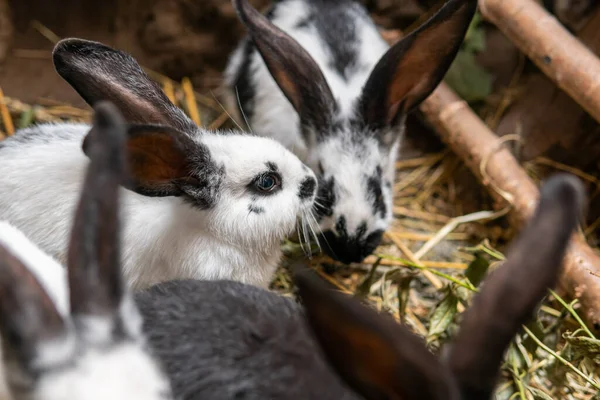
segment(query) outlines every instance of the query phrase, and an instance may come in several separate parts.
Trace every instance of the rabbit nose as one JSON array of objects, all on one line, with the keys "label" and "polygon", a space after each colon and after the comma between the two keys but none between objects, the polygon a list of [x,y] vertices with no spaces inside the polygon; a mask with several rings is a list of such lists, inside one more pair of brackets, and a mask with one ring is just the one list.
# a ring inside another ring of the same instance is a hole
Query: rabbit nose
[{"label": "rabbit nose", "polygon": [[306,201],[313,198],[315,193],[317,184],[316,179],[308,175],[302,182],[300,186],[299,194],[298,195],[302,201]]},{"label": "rabbit nose", "polygon": [[381,241],[383,234],[383,230],[377,230],[362,238],[350,237],[345,235],[339,236],[332,231],[327,231],[322,234],[319,241],[326,254],[332,258],[345,264],[356,263],[361,262],[377,248]]}]

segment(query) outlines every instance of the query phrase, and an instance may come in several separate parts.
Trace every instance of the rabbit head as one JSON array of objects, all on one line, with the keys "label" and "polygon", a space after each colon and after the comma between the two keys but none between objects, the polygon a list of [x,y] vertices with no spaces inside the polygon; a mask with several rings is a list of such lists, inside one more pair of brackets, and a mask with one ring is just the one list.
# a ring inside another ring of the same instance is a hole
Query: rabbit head
[{"label": "rabbit head", "polygon": [[[335,75],[335,81],[346,82],[335,96],[318,64],[298,42],[253,8],[247,0],[233,0],[240,19],[248,29],[250,39],[260,54],[273,79],[298,114],[301,134],[306,150],[306,162],[318,176],[319,188],[315,209],[323,233],[321,243],[330,256],[344,262],[360,262],[377,247],[392,218],[393,186],[395,171],[395,163],[406,115],[428,97],[442,79],[457,54],[477,5],[477,0],[450,0],[434,15],[416,30],[391,47],[377,62],[369,74],[370,65],[343,64],[347,70],[365,70],[366,82],[359,91],[342,76]],[[291,1],[275,3],[279,16],[307,2],[306,20],[310,21],[323,16],[314,16],[329,7],[353,7],[354,19],[346,22],[357,26],[341,28],[335,21],[327,22],[342,29],[356,29],[358,35],[369,16],[364,13],[354,13],[356,4],[352,1],[317,6],[309,1]],[[314,25],[302,31],[298,28],[298,36],[311,35],[313,41],[327,42],[341,53],[360,53],[360,46],[356,43],[349,43],[347,38],[320,37],[314,33]],[[329,32],[342,37],[342,33]]]},{"label": "rabbit head", "polygon": [[91,160],[74,221],[68,255],[68,285],[70,289],[66,303],[70,304],[68,311],[55,302],[52,295],[34,273],[57,265],[38,265],[31,269],[28,264],[39,261],[51,264],[47,259],[20,256],[14,248],[0,241],[0,329],[8,385],[15,400],[28,399],[52,400],[139,399],[166,400],[171,398],[170,384],[147,351],[141,330],[142,320],[121,276],[120,264],[118,202],[119,185],[123,180],[125,167],[124,144],[126,128],[121,118],[112,105],[99,103],[96,107],[95,121],[88,144]]},{"label": "rabbit head", "polygon": [[303,271],[297,274],[296,280],[309,322],[314,334],[330,364],[347,384],[366,399],[441,400],[491,400],[505,351],[522,324],[526,323],[548,288],[555,284],[570,239],[581,215],[584,196],[582,184],[573,176],[559,175],[549,179],[541,191],[541,200],[531,221],[509,249],[507,260],[484,281],[481,292],[475,295],[472,304],[463,317],[458,334],[440,362],[429,352],[418,337],[389,317],[384,317],[356,300],[326,288],[314,277]]},{"label": "rabbit head", "polygon": [[[209,132],[200,128],[169,100],[158,85],[150,79],[130,55],[99,43],[78,39],[66,39],[56,45],[53,55],[56,70],[92,107],[100,100],[111,101],[120,110],[129,126],[126,140],[129,168],[132,178],[125,186],[141,195],[154,197],[179,196],[192,206],[193,212],[202,214],[202,228],[213,232],[219,239],[240,245],[251,246],[252,251],[267,246],[278,247],[282,238],[293,230],[299,217],[306,217],[305,221],[309,221],[317,186],[315,174],[282,145],[271,139],[231,132]],[[82,147],[87,154],[86,140]],[[190,217],[190,225],[196,219]]]}]

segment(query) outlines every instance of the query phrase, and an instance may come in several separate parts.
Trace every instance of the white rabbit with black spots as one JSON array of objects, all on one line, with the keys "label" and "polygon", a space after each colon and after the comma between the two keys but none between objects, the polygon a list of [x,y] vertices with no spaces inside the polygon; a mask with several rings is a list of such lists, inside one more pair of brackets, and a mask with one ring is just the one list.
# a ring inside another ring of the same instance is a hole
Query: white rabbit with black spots
[{"label": "white rabbit with black spots", "polygon": [[360,262],[376,248],[392,219],[392,188],[395,172],[395,164],[407,113],[417,107],[437,86],[455,58],[477,6],[477,0],[450,0],[433,16],[416,30],[390,48],[380,35],[364,7],[355,0],[277,0],[264,17],[245,0],[233,0],[241,20],[247,27],[249,34],[232,56],[225,75],[228,107],[237,112],[240,123],[246,122],[255,133],[276,139],[293,151],[315,171],[319,180],[319,190],[315,208],[323,234],[320,243],[329,255],[345,263]]},{"label": "white rabbit with black spots", "polygon": [[[44,254],[15,229],[2,224],[0,231],[5,232],[12,230],[16,235],[9,239],[0,237],[0,332],[2,336],[3,366],[12,400],[173,400],[169,381],[147,347],[142,330],[142,320],[121,274],[120,251],[120,228],[118,212],[118,197],[125,166],[123,150],[126,127],[111,105],[97,104],[96,123],[100,128],[89,144],[91,161],[77,210],[69,246],[68,271]],[[47,286],[48,274],[53,284]]]},{"label": "white rabbit with black spots", "polygon": [[[57,44],[52,57],[58,72],[92,106],[102,100],[113,101],[129,123],[127,146],[133,179],[124,183],[123,209],[128,221],[124,234],[124,269],[128,282],[137,289],[162,281],[178,278],[209,279],[229,279],[267,287],[279,262],[281,241],[298,226],[315,226],[312,209],[317,187],[315,174],[295,156],[274,140],[253,135],[231,132],[210,132],[197,127],[184,113],[170,102],[156,83],[152,82],[131,56],[98,43],[79,39],[66,39]],[[72,213],[88,161],[84,139],[90,127],[84,124],[45,124],[22,130],[0,143],[0,220],[7,220],[46,252],[63,264],[66,259],[67,239]]]}]

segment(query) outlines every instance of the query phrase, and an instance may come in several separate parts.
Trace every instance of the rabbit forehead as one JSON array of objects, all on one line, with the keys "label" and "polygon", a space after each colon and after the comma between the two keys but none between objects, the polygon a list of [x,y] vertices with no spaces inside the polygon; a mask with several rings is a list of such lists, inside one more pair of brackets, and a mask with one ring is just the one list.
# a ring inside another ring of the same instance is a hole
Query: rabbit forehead
[{"label": "rabbit forehead", "polygon": [[258,136],[230,134],[232,135],[210,135],[203,140],[210,150],[213,158],[216,163],[224,166],[226,173],[226,180],[230,183],[236,183],[249,184],[248,179],[254,178],[258,174],[273,170],[281,175],[283,180],[298,179],[307,175],[307,170],[300,160],[283,146],[274,140]]},{"label": "rabbit forehead", "polygon": [[120,400],[140,399],[157,400],[171,399],[169,383],[149,355],[145,352],[140,344],[127,342],[114,347],[91,349],[82,354],[67,368],[63,368],[42,378],[37,387],[35,398],[46,400],[62,400],[66,399],[81,400],[103,400],[107,399]]},{"label": "rabbit forehead", "polygon": [[[322,189],[319,193],[319,198],[326,198],[333,199],[331,206],[331,215],[324,217],[320,220],[320,226],[323,231],[334,230],[341,216],[345,219],[345,227],[350,235],[364,227],[367,233],[386,229],[391,221],[393,196],[392,187],[395,171],[394,167],[399,144],[398,136],[389,147],[382,146],[376,136],[371,134],[358,134],[347,131],[325,139],[314,152],[317,156],[308,164],[317,170],[322,169],[321,183]],[[326,193],[325,187],[333,193]]]}]

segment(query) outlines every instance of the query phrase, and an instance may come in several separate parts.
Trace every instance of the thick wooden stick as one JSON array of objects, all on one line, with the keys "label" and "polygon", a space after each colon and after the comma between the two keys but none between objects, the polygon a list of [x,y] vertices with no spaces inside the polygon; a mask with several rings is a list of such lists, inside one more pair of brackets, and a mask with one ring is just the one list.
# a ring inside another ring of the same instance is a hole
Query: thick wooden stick
[{"label": "thick wooden stick", "polygon": [[484,17],[492,22],[539,67],[542,71],[598,121],[600,122],[600,60],[576,38],[569,33],[556,19],[533,0],[479,0],[479,8]]},{"label": "thick wooden stick", "polygon": [[[537,187],[509,151],[502,146],[502,142],[465,103],[443,82],[422,105],[421,109],[436,129],[440,137],[466,164],[489,191],[496,201],[496,207],[501,210],[510,202],[512,206],[511,217],[512,223],[517,227],[521,227],[532,215],[538,200],[539,193]],[[560,282],[561,287],[581,303],[587,323],[597,331],[600,331],[600,269],[600,258],[578,233],[573,238],[564,262],[564,267]],[[533,255],[537,250],[531,249]]]}]

